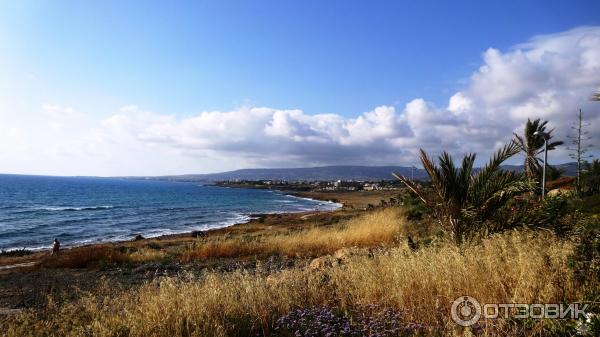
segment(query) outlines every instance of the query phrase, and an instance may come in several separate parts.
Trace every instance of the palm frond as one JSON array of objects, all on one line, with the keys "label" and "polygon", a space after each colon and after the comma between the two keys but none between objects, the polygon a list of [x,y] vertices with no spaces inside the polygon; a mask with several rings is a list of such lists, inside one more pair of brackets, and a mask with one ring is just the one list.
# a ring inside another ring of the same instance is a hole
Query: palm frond
[{"label": "palm frond", "polygon": [[428,205],[431,205],[432,203],[426,195],[413,181],[402,175],[395,173],[392,172],[392,175],[402,182],[408,188],[418,196],[421,201]]},{"label": "palm frond", "polygon": [[513,138],[512,142],[516,144],[515,145],[519,147],[519,150],[525,152],[527,151],[527,147],[525,142],[523,138],[515,133],[513,133],[514,138]]},{"label": "palm frond", "polygon": [[462,204],[468,196],[468,194],[471,184],[471,179],[473,172],[473,168],[476,157],[476,154],[470,153],[463,157],[462,165],[458,172],[458,176],[456,190],[457,190],[455,198],[458,199],[457,201]]},{"label": "palm frond", "polygon": [[480,202],[479,216],[483,219],[487,218],[505,204],[510,198],[528,191],[532,189],[532,183],[522,175],[524,174],[506,171],[499,171],[486,185],[480,196]]},{"label": "palm frond", "polygon": [[441,183],[441,173],[439,169],[431,160],[427,154],[423,149],[420,149],[420,158],[423,166],[430,178],[432,184],[435,190],[439,197],[442,197],[441,190],[442,192],[443,187]]},{"label": "palm frond", "polygon": [[457,170],[455,166],[452,158],[448,153],[444,151],[439,157],[439,169],[441,173],[442,184],[441,185],[442,198],[446,200],[450,200],[457,191],[458,187],[457,176]]},{"label": "palm frond", "polygon": [[477,173],[475,175],[473,179],[473,188],[482,188],[484,185],[493,175],[498,169],[502,163],[519,152],[518,146],[517,146],[512,142],[507,144],[496,152],[492,157],[488,163]]}]

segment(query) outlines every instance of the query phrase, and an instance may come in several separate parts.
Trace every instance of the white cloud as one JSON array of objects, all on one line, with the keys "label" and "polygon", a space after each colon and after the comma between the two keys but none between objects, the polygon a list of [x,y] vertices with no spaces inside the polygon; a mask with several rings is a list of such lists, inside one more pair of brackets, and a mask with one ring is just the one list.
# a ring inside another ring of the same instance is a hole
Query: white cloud
[{"label": "white cloud", "polygon": [[[591,125],[589,129],[593,144],[600,144],[600,105],[586,100],[600,83],[600,27],[581,27],[561,33],[536,37],[507,51],[490,48],[483,53],[483,63],[461,90],[450,97],[444,107],[438,107],[422,98],[416,98],[400,108],[382,105],[351,119],[335,114],[310,115],[302,111],[259,107],[243,107],[229,111],[212,111],[185,118],[147,111],[134,105],[129,105],[100,119],[91,117],[75,108],[53,104],[42,104],[41,108],[18,112],[0,109],[0,156],[11,159],[0,164],[0,171],[37,173],[121,175],[126,174],[165,174],[216,171],[244,167],[269,166],[301,166],[335,164],[411,164],[416,162],[416,154],[419,147],[435,153],[445,149],[454,153],[479,152],[482,159],[493,150],[509,140],[513,131],[520,132],[526,118],[541,118],[549,120],[558,138],[565,139],[577,108],[583,108]],[[564,148],[553,153],[551,160],[568,161]]]},{"label": "white cloud", "polygon": [[451,96],[447,109],[447,110],[454,113],[454,114],[459,115],[464,112],[470,111],[473,107],[473,103],[471,99],[462,92],[459,92]]}]

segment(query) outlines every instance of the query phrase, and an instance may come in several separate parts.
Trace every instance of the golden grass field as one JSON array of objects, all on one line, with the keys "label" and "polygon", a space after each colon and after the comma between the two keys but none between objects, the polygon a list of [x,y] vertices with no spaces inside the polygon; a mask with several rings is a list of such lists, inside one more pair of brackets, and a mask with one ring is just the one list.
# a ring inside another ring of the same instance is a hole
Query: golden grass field
[{"label": "golden grass field", "polygon": [[302,230],[272,235],[263,235],[256,237],[218,238],[201,243],[187,250],[182,256],[182,261],[187,262],[197,259],[206,259],[210,258],[274,254],[303,257],[313,257],[332,253],[337,250],[344,247],[367,247],[381,245],[389,245],[399,239],[403,233],[403,220],[399,209],[389,208],[378,212],[370,213],[343,223],[328,227],[314,227]]},{"label": "golden grass field", "polygon": [[[307,228],[284,234],[263,235],[245,240],[241,238],[214,238],[187,248],[179,255],[182,261],[236,256],[277,254],[300,257],[314,257],[332,253],[343,247],[356,247],[331,266],[295,267],[272,273],[264,273],[259,269],[228,272],[207,272],[201,275],[183,275],[155,279],[138,287],[121,289],[105,285],[90,293],[83,293],[78,300],[62,302],[50,298],[50,305],[43,310],[23,312],[3,324],[5,336],[237,336],[271,335],[276,319],[294,308],[328,306],[344,311],[372,304],[400,311],[403,323],[417,323],[425,328],[418,332],[425,335],[470,335],[469,329],[460,328],[450,320],[450,305],[457,296],[469,295],[484,303],[559,303],[579,300],[583,294],[568,263],[574,247],[570,241],[557,239],[552,233],[522,230],[505,232],[459,248],[442,238],[414,252],[406,246],[405,236],[415,231],[398,208],[385,208],[332,226]],[[514,335],[524,333],[524,326],[508,320],[495,320],[479,325],[478,335]],[[121,255],[121,259],[145,261],[165,257],[158,252],[146,251]],[[541,326],[553,323],[540,321],[529,323],[526,329],[533,336]]]}]

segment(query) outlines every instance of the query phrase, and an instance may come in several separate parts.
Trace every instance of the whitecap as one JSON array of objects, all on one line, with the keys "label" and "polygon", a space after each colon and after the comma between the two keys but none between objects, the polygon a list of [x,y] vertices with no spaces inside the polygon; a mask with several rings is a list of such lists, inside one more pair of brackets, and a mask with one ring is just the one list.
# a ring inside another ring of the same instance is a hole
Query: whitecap
[{"label": "whitecap", "polygon": [[92,210],[111,209],[115,207],[111,205],[100,205],[98,206],[81,206],[77,207],[73,206],[52,206],[38,208],[41,210],[50,211],[73,211]]}]

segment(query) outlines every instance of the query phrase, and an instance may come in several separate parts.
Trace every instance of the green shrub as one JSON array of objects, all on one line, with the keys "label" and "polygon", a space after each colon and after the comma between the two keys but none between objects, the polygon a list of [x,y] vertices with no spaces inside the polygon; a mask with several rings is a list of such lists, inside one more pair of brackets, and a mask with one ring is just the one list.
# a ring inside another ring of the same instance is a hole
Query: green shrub
[{"label": "green shrub", "polygon": [[0,251],[0,257],[20,257],[29,255],[33,254],[33,251],[22,248],[24,249],[18,249],[7,251],[3,251],[5,250]]},{"label": "green shrub", "polygon": [[555,233],[560,236],[564,236],[572,230],[574,226],[571,209],[568,198],[558,195],[560,196],[547,196],[539,203],[527,212],[524,218],[524,224],[528,226],[552,230]]},{"label": "green shrub", "polygon": [[403,206],[406,211],[406,216],[408,220],[415,221],[419,221],[424,219],[424,218],[432,216],[432,209],[423,203],[414,193],[408,191],[402,195],[401,195],[400,199]]},{"label": "green shrub", "polygon": [[581,198],[577,198],[572,200],[573,206],[576,210],[582,213],[593,214],[600,214],[600,194],[589,196],[585,196]]}]

